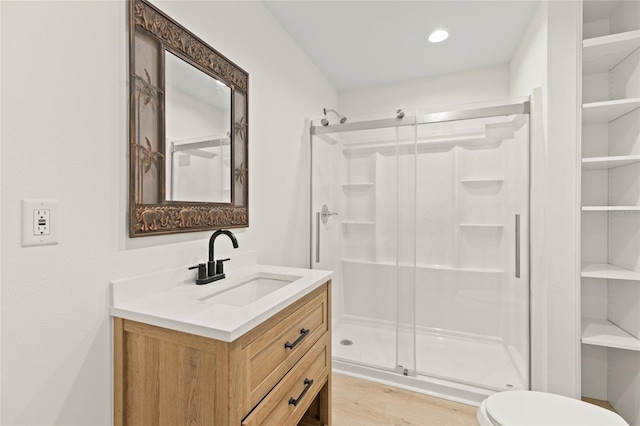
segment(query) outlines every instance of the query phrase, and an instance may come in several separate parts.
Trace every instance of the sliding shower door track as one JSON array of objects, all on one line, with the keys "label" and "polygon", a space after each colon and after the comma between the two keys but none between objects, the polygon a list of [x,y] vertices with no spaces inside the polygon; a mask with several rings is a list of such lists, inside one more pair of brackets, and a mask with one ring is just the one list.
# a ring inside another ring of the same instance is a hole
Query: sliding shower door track
[{"label": "sliding shower door track", "polygon": [[530,110],[530,101],[492,106],[428,113],[416,116],[409,116],[379,119],[322,126],[311,126],[311,135],[318,135],[353,131],[417,125],[471,119],[522,114],[529,114]]}]

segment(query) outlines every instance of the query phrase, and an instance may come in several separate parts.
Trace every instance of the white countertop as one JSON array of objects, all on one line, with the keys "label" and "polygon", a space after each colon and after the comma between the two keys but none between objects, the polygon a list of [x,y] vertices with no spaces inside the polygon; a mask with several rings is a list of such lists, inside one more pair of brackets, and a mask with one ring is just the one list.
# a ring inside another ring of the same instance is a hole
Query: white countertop
[{"label": "white countertop", "polygon": [[[142,276],[111,281],[111,316],[127,319],[228,342],[235,340],[267,319],[320,286],[332,277],[332,272],[328,271],[263,265],[254,264],[246,267],[228,272],[225,279],[202,285],[195,285],[195,271],[189,271],[187,267],[153,273]],[[256,273],[295,276],[296,280],[245,306],[234,306],[213,303],[213,295],[231,288]]]}]

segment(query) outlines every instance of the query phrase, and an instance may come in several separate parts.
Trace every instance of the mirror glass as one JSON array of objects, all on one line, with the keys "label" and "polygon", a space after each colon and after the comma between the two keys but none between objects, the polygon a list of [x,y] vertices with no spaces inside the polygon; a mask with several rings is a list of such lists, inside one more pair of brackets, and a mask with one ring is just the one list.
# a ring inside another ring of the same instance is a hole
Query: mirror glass
[{"label": "mirror glass", "polygon": [[225,203],[231,203],[231,88],[170,52],[165,50],[165,102],[165,196],[168,201],[187,201]]}]

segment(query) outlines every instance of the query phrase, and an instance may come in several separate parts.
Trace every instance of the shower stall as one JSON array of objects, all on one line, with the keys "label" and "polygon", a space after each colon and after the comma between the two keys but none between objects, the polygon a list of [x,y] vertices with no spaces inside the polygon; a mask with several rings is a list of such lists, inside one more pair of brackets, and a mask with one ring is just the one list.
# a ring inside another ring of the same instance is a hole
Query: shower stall
[{"label": "shower stall", "polygon": [[451,108],[442,111],[406,110],[375,117],[322,120],[311,121],[311,268],[333,270],[333,370],[472,404],[496,391],[529,388],[529,101],[519,101],[491,105]]}]

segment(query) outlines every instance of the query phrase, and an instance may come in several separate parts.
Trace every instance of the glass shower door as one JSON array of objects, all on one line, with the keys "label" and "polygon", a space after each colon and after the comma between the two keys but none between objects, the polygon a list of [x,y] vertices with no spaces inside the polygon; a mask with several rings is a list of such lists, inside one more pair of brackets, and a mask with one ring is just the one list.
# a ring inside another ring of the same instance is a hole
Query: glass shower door
[{"label": "glass shower door", "polygon": [[449,121],[429,122],[431,118],[442,119],[442,115],[418,114],[418,120],[426,123],[417,126],[416,207],[416,312],[417,368],[418,374],[496,390],[511,389],[528,389],[529,325],[528,298],[529,293],[528,262],[529,161],[528,115],[506,115]]},{"label": "glass shower door", "polygon": [[[314,134],[311,141],[312,157],[312,253],[311,268],[333,270],[333,360],[407,374],[415,374],[415,339],[413,313],[414,257],[414,225],[415,179],[413,155],[415,150],[414,126],[403,128],[381,128],[343,132]],[[334,215],[323,214],[324,205]]]},{"label": "glass shower door", "polygon": [[312,166],[311,268],[333,270],[333,364],[358,365],[428,380],[434,378],[490,390],[529,389],[529,129],[527,104],[514,104],[437,113],[418,111],[399,119],[351,120],[341,125],[316,126],[311,134]]}]

